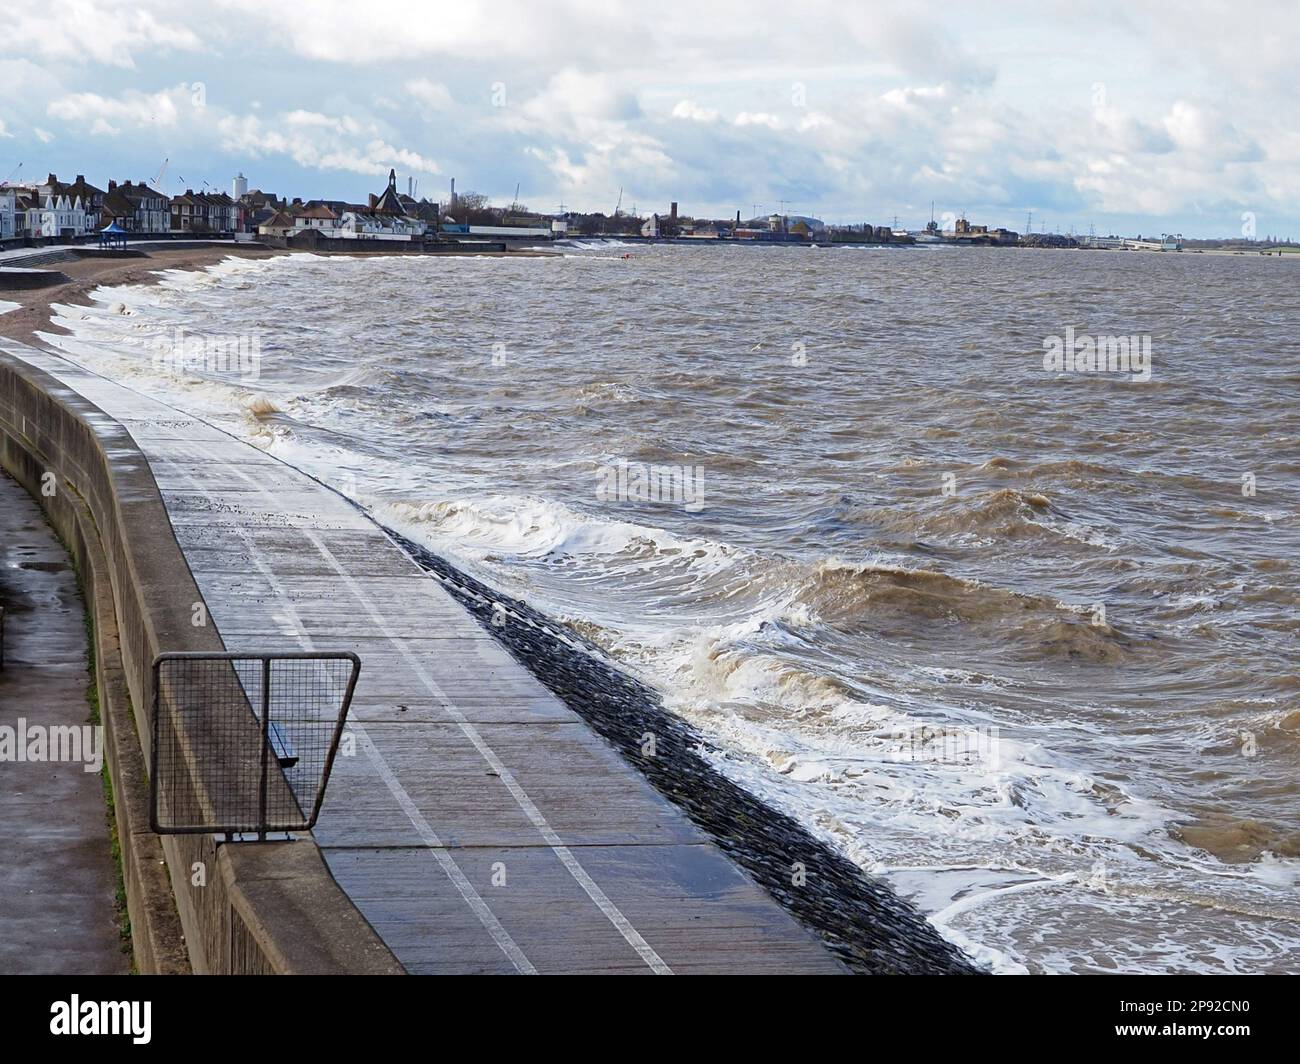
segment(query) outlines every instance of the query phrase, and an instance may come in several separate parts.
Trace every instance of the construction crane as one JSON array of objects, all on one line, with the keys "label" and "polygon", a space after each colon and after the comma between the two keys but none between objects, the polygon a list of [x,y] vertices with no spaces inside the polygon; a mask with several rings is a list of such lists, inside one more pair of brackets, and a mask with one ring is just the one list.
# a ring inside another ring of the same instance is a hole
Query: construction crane
[{"label": "construction crane", "polygon": [[164,159],[157,173],[150,182],[150,185],[160,192],[165,194],[165,190],[162,185],[162,181],[168,167],[169,161],[169,157]]},{"label": "construction crane", "polygon": [[619,196],[612,216],[616,218],[620,216],[621,203],[623,192],[623,187],[620,186]]},{"label": "construction crane", "polygon": [[510,214],[516,214],[519,210],[519,199],[520,183],[517,182],[513,199],[510,208]]},{"label": "construction crane", "polygon": [[7,184],[15,178],[22,169],[23,164],[21,161],[17,166],[5,179],[4,184]]}]

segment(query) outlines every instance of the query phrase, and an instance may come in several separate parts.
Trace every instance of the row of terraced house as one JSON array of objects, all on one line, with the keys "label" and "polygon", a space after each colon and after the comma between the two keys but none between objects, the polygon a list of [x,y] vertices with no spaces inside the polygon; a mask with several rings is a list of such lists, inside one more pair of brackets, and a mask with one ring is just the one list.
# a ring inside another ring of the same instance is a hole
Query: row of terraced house
[{"label": "row of terraced house", "polygon": [[247,231],[246,217],[251,217],[249,205],[223,192],[185,190],[183,194],[170,197],[145,181],[109,181],[107,189],[100,189],[78,174],[74,182],[62,182],[52,173],[42,182],[0,185],[0,241],[21,238],[77,238],[112,227],[134,234],[164,234],[182,232],[201,234],[225,234]]}]

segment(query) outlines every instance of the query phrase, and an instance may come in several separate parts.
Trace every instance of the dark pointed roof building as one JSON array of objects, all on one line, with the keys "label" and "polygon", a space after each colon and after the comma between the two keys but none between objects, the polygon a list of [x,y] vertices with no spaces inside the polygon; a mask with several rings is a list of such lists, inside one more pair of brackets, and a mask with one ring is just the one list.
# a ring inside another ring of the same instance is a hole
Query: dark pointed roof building
[{"label": "dark pointed roof building", "polygon": [[407,212],[396,189],[396,180],[395,169],[390,169],[388,185],[382,195],[377,198],[370,210],[374,212],[400,215],[404,216]]}]

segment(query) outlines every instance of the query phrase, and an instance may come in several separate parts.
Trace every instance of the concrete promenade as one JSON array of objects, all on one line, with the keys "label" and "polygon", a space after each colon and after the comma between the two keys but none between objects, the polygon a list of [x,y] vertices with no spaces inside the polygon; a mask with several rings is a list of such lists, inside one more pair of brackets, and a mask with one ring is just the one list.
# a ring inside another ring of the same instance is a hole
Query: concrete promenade
[{"label": "concrete promenade", "polygon": [[413,973],[539,973],[839,972],[842,965],[585,724],[508,655],[440,585],[345,499],[290,467],[208,425],[46,352],[0,339],[0,349],[51,373],[125,427],[147,459],[165,502],[177,538],[225,646],[232,651],[356,651],[363,665],[350,720],[357,754],[338,759],[315,836],[335,877],[407,970]]},{"label": "concrete promenade", "polygon": [[[0,974],[109,974],[126,972],[130,959],[119,938],[115,910],[115,884],[104,795],[98,771],[85,771],[85,761],[16,761],[0,760]],[[0,605],[5,606],[5,668],[0,671],[0,726],[20,735],[49,737],[51,728],[86,729],[89,723],[87,641],[82,604],[70,560],[34,501],[21,486],[0,471]]]}]

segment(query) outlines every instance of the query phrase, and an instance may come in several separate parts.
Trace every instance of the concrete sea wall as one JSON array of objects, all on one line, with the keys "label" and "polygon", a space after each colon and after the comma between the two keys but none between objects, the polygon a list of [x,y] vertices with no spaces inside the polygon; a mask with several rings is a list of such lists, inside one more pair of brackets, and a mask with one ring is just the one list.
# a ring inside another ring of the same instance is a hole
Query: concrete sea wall
[{"label": "concrete sea wall", "polygon": [[34,367],[0,352],[0,464],[37,499],[78,565],[95,634],[96,672],[137,968],[143,973],[197,974],[400,973],[402,967],[330,875],[318,847],[308,834],[294,841],[218,845],[212,835],[155,835],[149,828],[148,779],[152,662],[161,651],[223,651],[222,639],[212,626],[192,626],[192,609],[203,599],[177,543],[151,471],[126,430],[80,396]]},{"label": "concrete sea wall", "polygon": [[50,270],[8,268],[0,270],[0,291],[10,291],[31,290],[68,283],[70,279],[62,272]]}]

